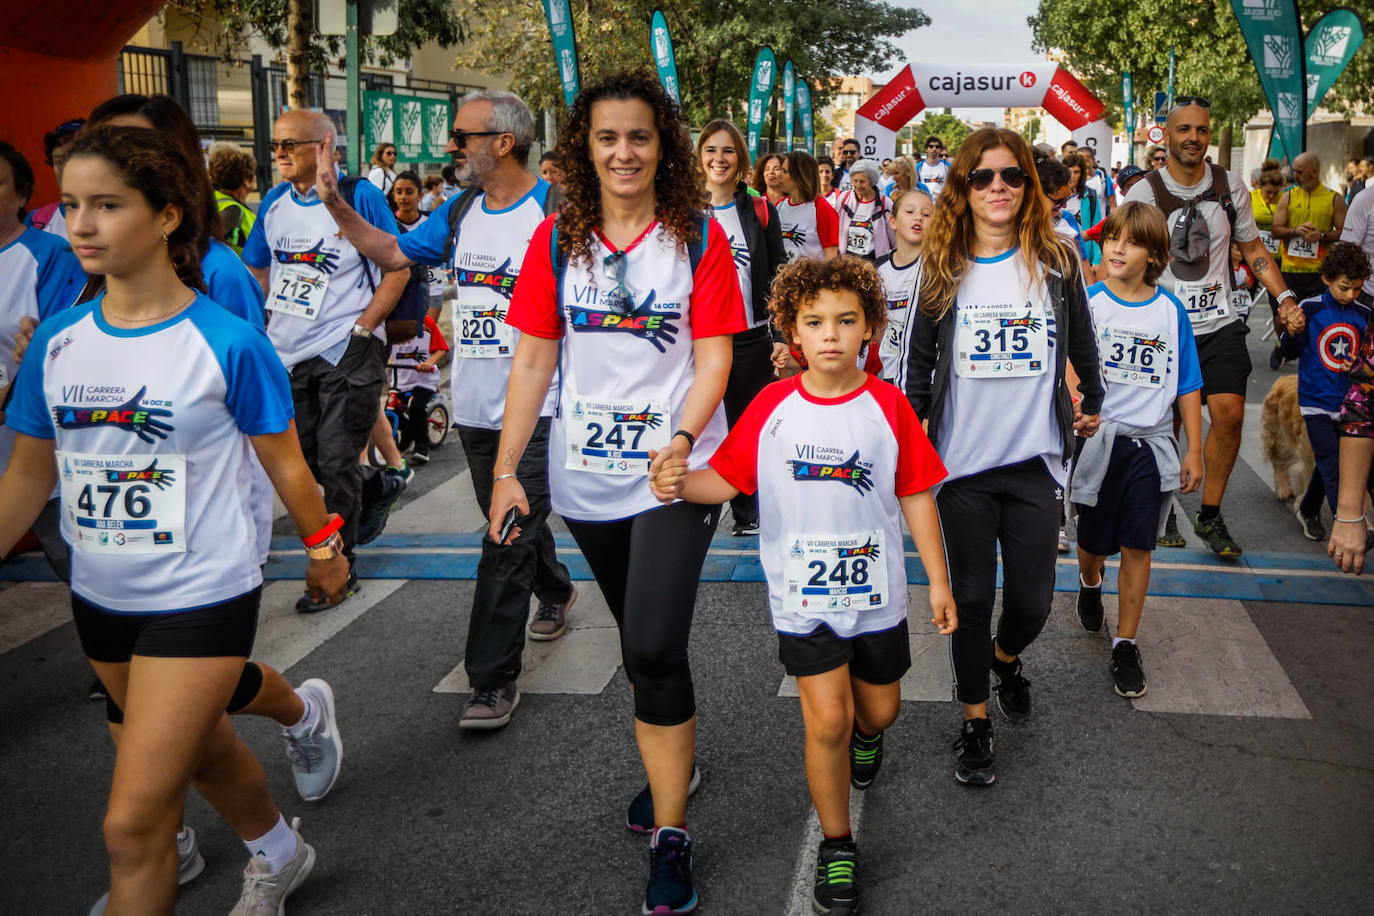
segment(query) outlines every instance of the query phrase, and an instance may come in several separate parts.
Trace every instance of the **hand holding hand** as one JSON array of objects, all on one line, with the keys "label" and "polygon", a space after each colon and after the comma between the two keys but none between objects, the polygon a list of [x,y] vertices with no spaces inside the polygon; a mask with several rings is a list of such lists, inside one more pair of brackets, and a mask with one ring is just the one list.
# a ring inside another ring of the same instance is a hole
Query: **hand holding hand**
[{"label": "hand holding hand", "polygon": [[655,498],[666,504],[681,498],[686,474],[688,470],[686,457],[669,457],[661,462],[656,461],[661,452],[650,450],[651,467],[649,477],[651,491]]}]

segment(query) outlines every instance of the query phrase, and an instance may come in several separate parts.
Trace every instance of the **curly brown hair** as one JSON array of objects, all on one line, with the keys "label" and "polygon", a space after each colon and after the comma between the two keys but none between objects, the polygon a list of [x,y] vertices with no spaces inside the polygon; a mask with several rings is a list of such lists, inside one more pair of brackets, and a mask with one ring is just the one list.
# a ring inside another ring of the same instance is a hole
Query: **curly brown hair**
[{"label": "curly brown hair", "polygon": [[784,267],[776,276],[772,284],[772,321],[790,343],[794,341],[793,333],[802,307],[814,301],[822,290],[853,292],[859,300],[870,335],[869,340],[876,340],[888,321],[886,296],[881,278],[874,264],[866,259],[853,256],[842,256],[828,261],[800,259]]},{"label": "curly brown hair", "polygon": [[602,192],[599,178],[589,154],[592,106],[606,100],[640,100],[652,108],[661,154],[654,177],[655,216],[682,250],[701,238],[702,216],[708,204],[703,173],[677,105],[655,77],[643,71],[617,73],[579,93],[560,132],[555,151],[564,174],[567,199],[559,215],[558,247],[571,261],[589,259],[593,230],[601,224]]},{"label": "curly brown hair", "polygon": [[1362,282],[1371,275],[1371,261],[1360,246],[1349,242],[1336,242],[1331,245],[1320,269],[1321,277],[1331,283],[1342,277],[1351,281]]},{"label": "curly brown hair", "polygon": [[180,223],[170,234],[166,245],[173,267],[183,283],[196,290],[205,291],[201,265],[210,239],[203,229],[204,217],[199,179],[203,179],[204,170],[187,161],[178,143],[161,132],[143,128],[98,127],[83,129],[68,148],[68,163],[82,157],[98,158],[108,163],[126,184],[141,194],[155,214],[170,204],[181,211]]}]

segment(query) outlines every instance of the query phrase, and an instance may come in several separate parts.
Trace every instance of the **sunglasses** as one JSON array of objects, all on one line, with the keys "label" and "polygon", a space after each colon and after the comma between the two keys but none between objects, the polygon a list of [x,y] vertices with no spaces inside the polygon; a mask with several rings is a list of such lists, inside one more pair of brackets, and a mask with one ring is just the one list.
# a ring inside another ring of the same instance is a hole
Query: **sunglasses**
[{"label": "sunglasses", "polygon": [[1167,156],[1157,156],[1152,158],[1151,162],[1167,162]]},{"label": "sunglasses", "polygon": [[1022,188],[1027,178],[1026,173],[1019,167],[1008,167],[998,170],[987,168],[975,169],[969,172],[967,178],[970,187],[974,190],[981,191],[990,186],[998,174],[1006,186],[1013,189]]},{"label": "sunglasses", "polygon": [[449,132],[449,136],[458,149],[464,149],[468,139],[472,137],[493,136],[498,136],[504,132],[498,131],[466,131],[459,129],[454,129]]},{"label": "sunglasses", "polygon": [[611,280],[617,285],[606,294],[606,302],[616,314],[627,317],[633,315],[635,308],[633,297],[625,283],[627,267],[627,257],[625,251],[614,251],[603,260],[603,272],[607,279]]},{"label": "sunglasses", "polygon": [[1071,195],[1066,194],[1062,197],[1053,197],[1049,198],[1053,209],[1061,209],[1066,206]]},{"label": "sunglasses", "polygon": [[287,139],[279,141],[273,140],[269,142],[269,148],[274,154],[280,149],[289,155],[293,154],[298,146],[312,144],[322,142],[323,138],[311,140],[303,140]]},{"label": "sunglasses", "polygon": [[1207,97],[1183,95],[1175,97],[1173,104],[1175,108],[1185,107],[1195,105],[1210,110],[1210,101]]}]

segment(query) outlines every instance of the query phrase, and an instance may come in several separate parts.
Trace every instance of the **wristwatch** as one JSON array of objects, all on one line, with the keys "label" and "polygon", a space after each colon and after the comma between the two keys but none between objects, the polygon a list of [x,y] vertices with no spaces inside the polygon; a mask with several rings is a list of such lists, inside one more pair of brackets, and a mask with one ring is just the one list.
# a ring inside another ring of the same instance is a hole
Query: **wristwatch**
[{"label": "wristwatch", "polygon": [[335,531],[328,540],[314,547],[305,547],[306,555],[312,560],[329,560],[343,555],[344,547],[341,535]]},{"label": "wristwatch", "polygon": [[372,330],[360,324],[355,323],[352,329],[352,335],[365,338],[370,338],[373,334]]}]

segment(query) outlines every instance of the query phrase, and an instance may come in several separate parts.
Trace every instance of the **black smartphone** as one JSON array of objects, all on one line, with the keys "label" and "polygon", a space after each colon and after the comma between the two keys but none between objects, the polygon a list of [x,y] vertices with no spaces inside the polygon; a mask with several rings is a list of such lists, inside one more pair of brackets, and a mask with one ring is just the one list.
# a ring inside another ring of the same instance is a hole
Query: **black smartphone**
[{"label": "black smartphone", "polygon": [[505,516],[502,523],[497,541],[500,545],[504,546],[510,533],[514,527],[519,516],[519,512],[518,507],[512,507]]}]

